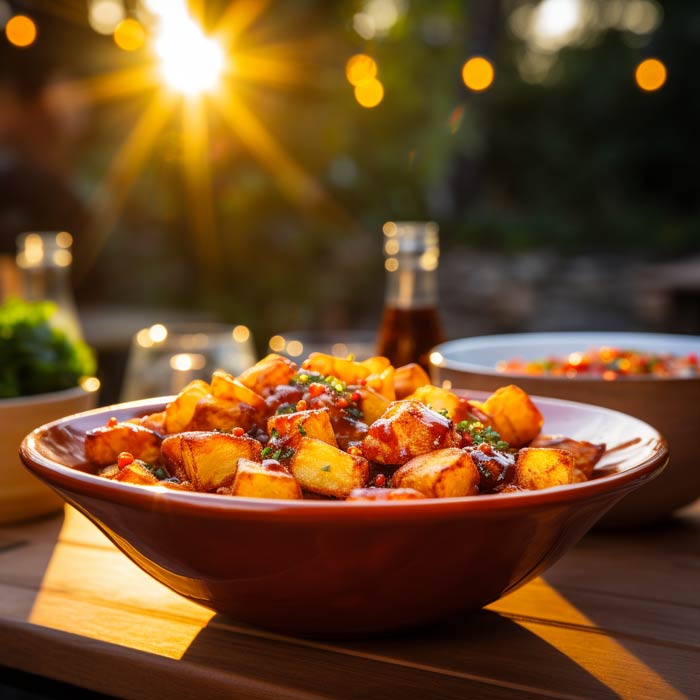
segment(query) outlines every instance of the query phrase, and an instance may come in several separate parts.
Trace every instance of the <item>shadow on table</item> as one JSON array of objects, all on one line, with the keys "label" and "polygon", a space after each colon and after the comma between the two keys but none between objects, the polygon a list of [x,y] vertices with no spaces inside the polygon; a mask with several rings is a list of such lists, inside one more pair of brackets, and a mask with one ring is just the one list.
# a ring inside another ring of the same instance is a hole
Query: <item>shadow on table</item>
[{"label": "shadow on table", "polygon": [[[229,647],[225,656],[234,664],[220,670],[266,680],[275,686],[299,692],[328,694],[336,698],[455,698],[459,697],[490,698],[550,697],[553,692],[557,698],[616,698],[616,694],[564,654],[515,622],[491,611],[483,610],[449,623],[414,632],[362,641],[344,642],[287,638],[242,626],[222,615],[215,616],[188,648],[183,661],[212,660],[207,651],[214,645],[220,649]],[[298,652],[290,651],[290,645],[298,645]]]}]

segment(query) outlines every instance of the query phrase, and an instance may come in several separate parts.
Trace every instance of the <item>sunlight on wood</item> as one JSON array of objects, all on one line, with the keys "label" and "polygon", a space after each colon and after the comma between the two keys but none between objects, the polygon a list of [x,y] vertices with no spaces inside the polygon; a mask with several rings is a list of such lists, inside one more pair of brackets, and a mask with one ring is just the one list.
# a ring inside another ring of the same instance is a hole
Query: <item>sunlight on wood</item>
[{"label": "sunlight on wood", "polygon": [[[568,657],[591,675],[611,689],[622,700],[636,700],[662,698],[666,700],[688,700],[686,695],[678,691],[621,644],[603,632],[595,636],[594,643],[584,645],[577,626],[595,630],[598,626],[544,580],[540,578],[527,586],[527,596],[522,596],[521,601],[527,604],[518,609],[518,591],[493,604],[489,608],[509,617]],[[561,619],[562,625],[558,626],[538,621],[532,617],[533,610],[546,611],[547,617]],[[629,675],[639,678],[638,687],[630,688]],[[646,688],[646,694],[640,696],[639,687]],[[533,592],[538,596],[537,604],[533,604]]]},{"label": "sunlight on wood", "polygon": [[[29,617],[30,623],[107,643],[119,645],[175,659],[182,657],[200,632],[214,615],[212,611],[186,600],[154,580],[118,551],[110,552],[109,582],[100,582],[100,572],[104,570],[105,548],[112,548],[111,542],[71,507],[66,507],[64,522]],[[148,629],[144,629],[143,607],[160,612],[149,620]],[[76,591],[76,581],[80,581],[80,600],[71,598],[66,591]],[[105,589],[109,590],[112,608],[104,606]],[[140,605],[137,609],[132,603],[136,596]]]}]

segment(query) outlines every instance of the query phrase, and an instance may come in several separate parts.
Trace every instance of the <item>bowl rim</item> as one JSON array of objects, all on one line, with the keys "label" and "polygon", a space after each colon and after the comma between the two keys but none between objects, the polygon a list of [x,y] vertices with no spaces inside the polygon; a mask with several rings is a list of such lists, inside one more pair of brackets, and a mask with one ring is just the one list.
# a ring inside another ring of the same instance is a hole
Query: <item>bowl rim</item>
[{"label": "bowl rim", "polygon": [[87,389],[81,385],[65,389],[55,391],[16,397],[0,398],[0,411],[5,408],[10,409],[38,404],[55,403],[96,393],[96,390]]},{"label": "bowl rim", "polygon": [[[616,494],[620,497],[661,473],[668,463],[669,449],[665,437],[652,426],[639,419],[615,410],[584,403],[532,395],[533,402],[555,406],[583,408],[638,423],[644,433],[652,432],[648,442],[650,453],[645,460],[621,472],[601,476],[594,480],[541,490],[459,497],[377,502],[246,498],[198,492],[178,491],[164,487],[149,487],[117,482],[61,464],[42,455],[36,447],[43,433],[57,426],[64,427],[81,417],[123,415],[124,418],[160,411],[172,397],[161,397],[104,406],[67,416],[37,427],[22,440],[19,450],[21,460],[29,471],[64,495],[61,489],[118,504],[176,514],[180,513],[195,514],[235,519],[244,518],[258,520],[272,517],[299,521],[308,520],[357,521],[437,517],[468,516],[475,513],[496,513],[506,510],[527,510],[545,505],[554,506],[578,501],[586,503]],[[488,393],[470,390],[468,394],[476,396]]]},{"label": "bowl rim", "polygon": [[[434,347],[431,356],[431,365],[435,368],[522,381],[570,382],[574,381],[581,384],[593,384],[610,383],[601,377],[584,375],[573,378],[556,375],[519,373],[499,370],[494,367],[476,362],[459,360],[449,356],[452,352],[468,349],[511,347],[517,343],[526,346],[539,346],[549,342],[572,342],[585,343],[589,346],[604,342],[615,344],[656,341],[660,343],[678,343],[689,346],[688,351],[694,349],[700,352],[700,336],[664,333],[597,331],[565,331],[563,332],[536,332],[483,335],[455,339],[444,342]],[[623,384],[657,382],[677,382],[700,381],[700,376],[664,377],[645,375],[625,376],[621,381]],[[615,338],[622,342],[612,343]],[[440,355],[436,361],[435,354]]]}]

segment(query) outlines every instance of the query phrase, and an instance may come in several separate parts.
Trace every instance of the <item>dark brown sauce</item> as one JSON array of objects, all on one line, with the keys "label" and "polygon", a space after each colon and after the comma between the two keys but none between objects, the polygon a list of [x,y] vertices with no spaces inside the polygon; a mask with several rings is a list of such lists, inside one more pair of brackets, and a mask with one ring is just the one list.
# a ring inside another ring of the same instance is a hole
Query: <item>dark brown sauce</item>
[{"label": "dark brown sauce", "polygon": [[427,307],[404,309],[387,306],[384,311],[379,333],[376,354],[389,358],[393,366],[398,367],[413,362],[420,364],[426,371],[430,371],[429,354],[433,347],[444,341],[444,334],[436,307]]}]

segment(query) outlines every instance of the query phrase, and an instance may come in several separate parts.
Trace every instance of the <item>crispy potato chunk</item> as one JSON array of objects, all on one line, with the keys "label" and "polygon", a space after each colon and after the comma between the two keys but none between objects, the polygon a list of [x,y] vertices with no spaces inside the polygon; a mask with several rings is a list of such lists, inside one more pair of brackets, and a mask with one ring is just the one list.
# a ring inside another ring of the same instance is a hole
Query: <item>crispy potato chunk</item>
[{"label": "crispy potato chunk", "polygon": [[135,461],[121,469],[118,469],[117,473],[113,476],[113,480],[128,483],[151,486],[156,485],[160,483],[154,474],[142,463]]},{"label": "crispy potato chunk", "polygon": [[555,436],[539,435],[530,443],[530,447],[549,447],[567,450],[573,454],[575,468],[582,472],[586,479],[590,478],[596,463],[600,460],[605,452],[606,448],[606,444],[596,444],[584,441],[579,441],[561,436]]},{"label": "crispy potato chunk", "polygon": [[236,496],[255,498],[288,499],[302,499],[302,492],[300,486],[290,474],[283,470],[274,470],[268,469],[263,465],[247,459],[239,459],[235,478],[231,490],[231,495]]},{"label": "crispy potato chunk", "polygon": [[378,502],[408,500],[422,499],[426,497],[420,492],[412,488],[380,488],[372,487],[366,488],[353,489],[346,501],[359,501]]},{"label": "crispy potato chunk", "polygon": [[239,437],[224,433],[214,432],[185,432],[164,438],[161,448],[163,458],[170,471],[182,481],[190,481],[197,491],[213,491],[222,486],[230,485],[234,480],[239,459],[244,458],[255,461],[261,461],[262,447],[258,441],[245,436]]},{"label": "crispy potato chunk", "polygon": [[360,364],[366,367],[370,370],[370,375],[379,375],[386,369],[391,366],[391,362],[387,357],[381,356],[373,356],[362,361]]},{"label": "crispy potato chunk", "polygon": [[431,383],[430,377],[420,365],[416,363],[409,363],[395,369],[394,380],[395,395],[398,400],[406,398],[420,387]]},{"label": "crispy potato chunk", "polygon": [[543,425],[543,417],[526,392],[516,385],[509,385],[498,389],[483,403],[471,402],[488,416],[488,424],[498,432],[503,440],[507,441],[511,447],[516,448],[526,445],[538,435]]},{"label": "crispy potato chunk", "polygon": [[281,414],[272,416],[268,419],[267,426],[268,434],[273,435],[273,430],[277,430],[278,438],[286,444],[295,448],[303,436],[321,440],[337,448],[337,441],[330,418],[329,408],[318,409],[301,411],[288,414]]},{"label": "crispy potato chunk", "polygon": [[358,362],[319,352],[312,352],[302,366],[304,369],[326,376],[333,376],[350,385],[357,384],[360,380],[365,379],[371,374],[370,367]]},{"label": "crispy potato chunk", "polygon": [[391,403],[384,414],[371,425],[362,443],[362,450],[365,457],[371,461],[383,464],[402,464],[419,455],[443,448],[456,447],[459,443],[459,437],[451,421],[418,401],[401,400]]},{"label": "crispy potato chunk", "polygon": [[136,418],[130,419],[127,422],[142,426],[157,433],[164,434],[165,432],[165,411],[159,412]]},{"label": "crispy potato chunk", "polygon": [[294,362],[287,358],[275,353],[271,353],[237,376],[237,380],[242,384],[259,395],[264,396],[267,391],[279,385],[287,384],[296,373],[298,368]]},{"label": "crispy potato chunk", "polygon": [[258,422],[260,414],[258,410],[246,403],[239,401],[229,401],[218,399],[211,395],[207,395],[197,402],[191,419],[185,429],[189,431],[210,431],[214,430],[229,431],[236,427],[241,427],[247,431]]},{"label": "crispy potato chunk", "polygon": [[426,384],[416,389],[413,393],[406,397],[406,400],[415,400],[423,403],[438,412],[448,411],[448,416],[456,423],[468,418],[468,403],[449,390],[429,384]]},{"label": "crispy potato chunk", "polygon": [[380,394],[390,401],[396,400],[396,396],[394,386],[394,381],[395,369],[390,365],[379,374],[371,375],[366,378],[366,386]]},{"label": "crispy potato chunk", "polygon": [[211,389],[211,393],[215,398],[233,402],[240,402],[245,403],[260,411],[264,411],[266,408],[265,400],[258,394],[230,374],[221,370],[217,370],[212,374]]},{"label": "crispy potato chunk", "polygon": [[113,426],[103,426],[88,431],[85,438],[85,452],[88,460],[98,466],[106,466],[116,463],[119,453],[124,451],[132,453],[134,457],[149,463],[157,462],[160,457],[161,436],[146,428],[133,423],[124,422]]},{"label": "crispy potato chunk", "polygon": [[321,495],[342,498],[347,497],[353,489],[364,487],[369,479],[370,469],[367,460],[362,457],[349,454],[323,441],[303,436],[296,451],[289,464],[290,471],[304,490]]},{"label": "crispy potato chunk", "polygon": [[166,433],[171,434],[180,432],[186,429],[191,420],[194,413],[195,407],[199,400],[206,396],[210,393],[210,384],[201,380],[194,380],[184,387],[175,399],[166,406],[164,425]]},{"label": "crispy potato chunk", "polygon": [[359,406],[363,414],[365,423],[370,424],[382,416],[391,402],[384,396],[372,389],[365,386],[357,389],[360,396]]},{"label": "crispy potato chunk", "polygon": [[415,489],[427,497],[435,497],[439,498],[469,496],[478,493],[479,473],[470,455],[466,452],[457,448],[448,448],[420,455],[412,459],[399,468],[392,477],[391,481],[392,487]]},{"label": "crispy potato chunk", "polygon": [[573,455],[567,450],[551,448],[527,447],[520,449],[517,453],[514,476],[514,484],[526,490],[536,490],[574,483],[575,476],[574,461]]}]

